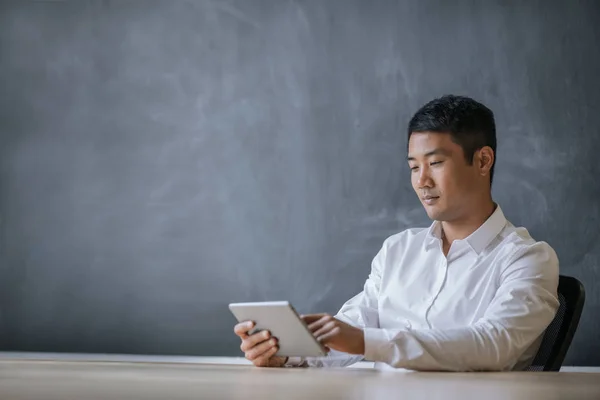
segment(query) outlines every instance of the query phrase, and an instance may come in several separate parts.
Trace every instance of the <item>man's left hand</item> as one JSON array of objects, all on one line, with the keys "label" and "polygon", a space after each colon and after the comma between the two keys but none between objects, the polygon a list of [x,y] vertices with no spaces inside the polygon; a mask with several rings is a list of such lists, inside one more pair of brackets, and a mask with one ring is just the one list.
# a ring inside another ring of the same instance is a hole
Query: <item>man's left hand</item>
[{"label": "man's left hand", "polygon": [[351,354],[364,354],[365,349],[364,338],[364,333],[362,329],[354,327],[335,318],[328,314],[312,314],[308,315],[303,315],[302,318],[307,324],[309,329],[318,341],[328,348]]}]

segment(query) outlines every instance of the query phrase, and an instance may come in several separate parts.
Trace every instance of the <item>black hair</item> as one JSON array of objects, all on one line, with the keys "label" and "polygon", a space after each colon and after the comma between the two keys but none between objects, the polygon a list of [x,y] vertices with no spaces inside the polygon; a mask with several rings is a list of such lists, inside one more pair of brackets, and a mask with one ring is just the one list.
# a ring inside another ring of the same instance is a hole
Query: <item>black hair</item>
[{"label": "black hair", "polygon": [[[492,111],[484,105],[468,97],[451,95],[446,95],[429,102],[419,109],[410,120],[408,127],[408,141],[412,133],[423,132],[430,132],[449,133],[453,141],[462,147],[468,165],[472,165],[475,152],[485,146],[489,146],[496,154],[496,132],[494,116]],[[495,160],[490,171],[490,186],[493,180]]]}]

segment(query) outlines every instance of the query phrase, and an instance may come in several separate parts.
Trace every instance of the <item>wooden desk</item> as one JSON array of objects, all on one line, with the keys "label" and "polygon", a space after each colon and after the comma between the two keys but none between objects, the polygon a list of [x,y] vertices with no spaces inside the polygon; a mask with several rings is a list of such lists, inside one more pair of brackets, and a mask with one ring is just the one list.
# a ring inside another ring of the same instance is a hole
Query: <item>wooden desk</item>
[{"label": "wooden desk", "polygon": [[12,357],[5,353],[0,356],[0,399],[20,400],[129,399],[158,399],[165,400],[188,399],[356,399],[459,399],[482,398],[486,400],[505,399],[549,400],[558,399],[600,399],[600,373],[561,372],[557,373],[434,373],[378,371],[371,368],[307,369],[270,369],[254,368],[241,361],[213,358],[192,358],[190,362],[172,362],[167,358],[150,361],[150,357],[117,358],[109,356],[99,360],[87,361],[77,357],[57,356],[53,359],[32,359],[33,357]]}]

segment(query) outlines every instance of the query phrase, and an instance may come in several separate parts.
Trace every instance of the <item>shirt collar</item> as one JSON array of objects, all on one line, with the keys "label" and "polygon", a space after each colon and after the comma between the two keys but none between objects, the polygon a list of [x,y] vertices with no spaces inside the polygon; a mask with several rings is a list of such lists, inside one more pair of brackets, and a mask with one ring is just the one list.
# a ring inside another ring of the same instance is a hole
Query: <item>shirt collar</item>
[{"label": "shirt collar", "polygon": [[[479,228],[466,238],[464,239],[475,252],[479,255],[505,227],[507,221],[500,206],[498,204],[495,210],[492,214]],[[426,238],[428,246],[437,243],[437,241],[441,239],[441,221],[434,221],[427,233]]]}]

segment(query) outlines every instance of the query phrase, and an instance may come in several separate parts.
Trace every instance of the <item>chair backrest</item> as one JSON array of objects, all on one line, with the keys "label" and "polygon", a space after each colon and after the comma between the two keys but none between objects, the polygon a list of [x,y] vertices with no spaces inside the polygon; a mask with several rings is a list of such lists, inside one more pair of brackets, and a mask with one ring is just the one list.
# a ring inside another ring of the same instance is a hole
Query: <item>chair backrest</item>
[{"label": "chair backrest", "polygon": [[581,282],[575,278],[561,275],[559,278],[558,295],[560,304],[556,316],[546,330],[539,349],[531,365],[527,370],[532,371],[559,371],[578,325],[585,299],[585,291]]}]

